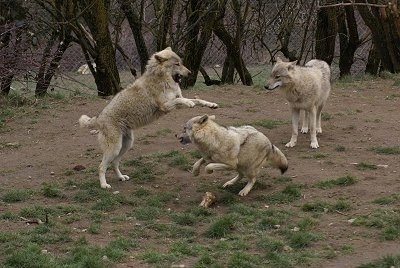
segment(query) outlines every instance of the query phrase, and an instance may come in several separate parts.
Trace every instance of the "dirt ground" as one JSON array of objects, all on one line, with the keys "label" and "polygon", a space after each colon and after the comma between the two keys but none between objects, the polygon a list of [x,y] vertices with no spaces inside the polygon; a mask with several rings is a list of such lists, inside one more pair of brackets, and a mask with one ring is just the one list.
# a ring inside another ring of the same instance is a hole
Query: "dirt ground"
[{"label": "dirt ground", "polygon": [[[302,191],[303,199],[294,205],[299,206],[305,202],[324,199],[333,200],[343,197],[351,202],[352,208],[349,212],[327,213],[319,217],[318,231],[323,235],[324,239],[315,243],[314,247],[325,246],[336,248],[342,244],[351,245],[354,250],[347,254],[340,254],[330,259],[325,259],[315,267],[351,267],[392,254],[400,254],[399,240],[383,241],[375,235],[376,229],[352,225],[347,221],[381,206],[372,202],[376,198],[400,192],[400,154],[385,155],[376,153],[372,148],[400,146],[400,88],[394,84],[394,80],[373,80],[344,83],[334,85],[328,102],[324,110],[323,133],[318,136],[320,148],[315,150],[309,149],[310,135],[300,135],[296,148],[285,148],[284,144],[290,140],[290,115],[288,105],[279,92],[268,92],[253,87],[233,86],[217,87],[204,90],[184,91],[185,96],[192,97],[196,95],[201,98],[219,103],[220,109],[197,108],[177,110],[151,124],[136,131],[134,147],[125,155],[124,161],[139,156],[172,149],[187,150],[194,149],[193,145],[181,146],[174,135],[180,132],[185,121],[194,116],[206,113],[216,115],[217,122],[226,125],[253,124],[261,119],[280,120],[286,123],[271,129],[255,126],[285,153],[289,162],[289,169],[285,175],[291,177],[295,183],[313,185],[319,181],[350,175],[356,177],[357,183],[350,186],[323,190],[313,187],[307,187]],[[1,189],[26,188],[37,188],[44,182],[58,181],[65,182],[68,178],[64,176],[65,172],[74,168],[77,164],[96,169],[101,157],[96,137],[90,134],[88,130],[79,128],[77,121],[81,114],[96,115],[107,104],[108,100],[93,98],[74,97],[69,102],[52,100],[47,109],[38,109],[36,113],[31,113],[9,119],[6,123],[6,131],[0,133],[0,173]],[[159,190],[172,184],[180,183],[186,186],[181,194],[182,203],[200,203],[202,193],[195,190],[200,181],[188,172],[174,170],[165,176],[164,181],[151,182],[158,184]],[[137,186],[130,181],[124,182],[117,181],[110,170],[106,176],[114,191],[133,191]],[[222,184],[229,179],[223,174],[203,175],[201,183]],[[256,195],[263,191],[274,190],[256,188],[246,197],[241,198],[244,203],[251,203]],[[4,204],[0,205],[0,212],[17,209],[19,204]],[[364,163],[376,165],[377,169],[359,169],[354,163]],[[3,223],[3,228],[11,230],[19,228],[16,222]],[[164,135],[157,135],[158,130],[167,129],[172,131]],[[224,214],[224,207],[218,205],[212,209]],[[122,171],[128,173],[133,167],[121,166]],[[88,148],[93,148],[94,153],[89,156],[85,154]],[[92,236],[93,240],[99,239],[101,244],[104,236]],[[278,171],[270,170],[271,177],[279,175]]]}]

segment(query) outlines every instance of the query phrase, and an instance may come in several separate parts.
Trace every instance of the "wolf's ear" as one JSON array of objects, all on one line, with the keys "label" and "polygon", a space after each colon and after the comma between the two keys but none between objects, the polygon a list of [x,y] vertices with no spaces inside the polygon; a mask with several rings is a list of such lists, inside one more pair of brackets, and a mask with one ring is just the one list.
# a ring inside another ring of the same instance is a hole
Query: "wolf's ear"
[{"label": "wolf's ear", "polygon": [[296,61],[290,62],[290,64],[288,66],[288,70],[293,70],[297,63],[297,59]]},{"label": "wolf's ear", "polygon": [[198,122],[199,124],[203,124],[204,123],[208,120],[209,116],[207,114],[205,115],[204,115],[200,118]]},{"label": "wolf's ear", "polygon": [[167,61],[167,59],[157,54],[154,55],[154,56],[157,61],[161,63]]},{"label": "wolf's ear", "polygon": [[171,47],[167,47],[167,48],[164,49],[167,50],[172,51]]},{"label": "wolf's ear", "polygon": [[215,118],[215,115],[211,115],[210,114],[209,119],[214,120],[215,120],[216,116]]}]

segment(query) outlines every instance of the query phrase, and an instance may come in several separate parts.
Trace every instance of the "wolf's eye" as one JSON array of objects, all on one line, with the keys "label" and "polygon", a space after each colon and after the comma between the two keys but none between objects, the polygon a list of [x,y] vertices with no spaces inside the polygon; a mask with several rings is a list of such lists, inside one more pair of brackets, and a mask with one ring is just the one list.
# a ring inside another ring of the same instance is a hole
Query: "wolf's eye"
[{"label": "wolf's eye", "polygon": [[174,64],[177,66],[178,66],[181,64],[179,63]]},{"label": "wolf's eye", "polygon": [[282,76],[279,75],[275,75],[275,79],[278,79]]}]

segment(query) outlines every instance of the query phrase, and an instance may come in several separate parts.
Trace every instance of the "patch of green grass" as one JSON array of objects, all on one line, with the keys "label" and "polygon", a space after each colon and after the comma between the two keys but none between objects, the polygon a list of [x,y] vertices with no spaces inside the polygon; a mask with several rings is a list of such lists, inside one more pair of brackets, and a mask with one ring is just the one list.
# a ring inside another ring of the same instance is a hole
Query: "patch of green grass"
[{"label": "patch of green grass", "polygon": [[172,150],[168,152],[161,153],[157,155],[158,159],[168,159],[168,162],[169,166],[174,167],[176,167],[182,170],[187,170],[191,168],[190,162],[187,156],[180,151],[178,150]]},{"label": "patch of green grass", "polygon": [[156,177],[154,170],[156,163],[152,160],[147,157],[141,156],[136,158],[135,158],[124,163],[125,165],[134,167],[134,171],[129,174],[129,175],[134,181],[139,182],[148,182],[153,181]]},{"label": "patch of green grass", "polygon": [[57,184],[47,183],[43,183],[41,191],[42,191],[42,193],[45,197],[52,198],[60,197],[61,196],[61,192],[58,185]]},{"label": "patch of green grass", "polygon": [[375,268],[394,267],[400,267],[400,255],[388,255],[380,259],[364,264],[358,266],[355,268]]},{"label": "patch of green grass", "polygon": [[382,240],[392,240],[396,239],[400,237],[400,211],[397,209],[392,209],[388,210],[378,209],[368,214],[359,216],[355,218],[354,222],[351,224],[357,225],[361,225],[369,227],[377,228],[382,230],[379,235]]},{"label": "patch of green grass", "polygon": [[317,183],[316,186],[322,189],[332,188],[336,186],[342,186],[340,187],[352,185],[356,183],[356,178],[355,180],[354,176],[348,175],[346,176],[344,176],[333,179],[328,180],[324,180]]},{"label": "patch of green grass", "polygon": [[211,238],[218,238],[216,239],[222,238],[230,234],[233,230],[235,226],[234,223],[235,222],[233,218],[228,215],[229,216],[223,216],[214,221],[207,229],[204,234],[206,237]]},{"label": "patch of green grass", "polygon": [[374,170],[378,168],[375,164],[371,164],[363,162],[360,162],[355,165],[357,169],[362,170]]},{"label": "patch of green grass", "polygon": [[273,129],[280,125],[286,124],[286,122],[280,120],[262,119],[263,120],[259,120],[253,123],[253,125],[259,126],[268,129]]},{"label": "patch of green grass", "polygon": [[95,210],[106,211],[111,211],[115,209],[117,207],[122,204],[127,204],[129,203],[124,196],[123,196],[119,194],[108,193],[103,196],[95,201],[95,202],[91,208]]},{"label": "patch of green grass", "polygon": [[389,155],[395,155],[400,154],[400,146],[396,146],[386,147],[380,146],[378,147],[372,147],[374,148],[370,149],[378,154]]},{"label": "patch of green grass", "polygon": [[299,230],[301,231],[293,231],[289,230],[291,231],[286,231],[284,235],[287,240],[288,240],[289,246],[295,249],[300,249],[308,247],[313,243],[311,242],[317,241],[320,237],[316,234],[311,232],[305,231]]},{"label": "patch of green grass", "polygon": [[301,186],[297,184],[289,184],[281,191],[259,197],[258,198],[258,199],[262,199],[264,201],[270,202],[275,204],[279,204],[288,203],[295,201],[301,198]]},{"label": "patch of green grass", "polygon": [[381,197],[374,200],[373,202],[377,204],[384,205],[388,205],[396,202],[400,200],[400,193],[395,193],[390,195]]},{"label": "patch of green grass", "polygon": [[12,203],[24,201],[30,198],[32,192],[31,190],[21,189],[12,189],[14,190],[9,190],[5,192],[2,196],[2,201],[6,202],[7,203]]},{"label": "patch of green grass", "polygon": [[161,209],[155,207],[149,206],[141,206],[143,207],[138,207],[134,209],[132,213],[130,213],[128,214],[139,220],[147,221],[156,219],[157,218],[161,215]]},{"label": "patch of green grass", "polygon": [[174,254],[169,254],[163,253],[158,250],[148,249],[138,257],[147,263],[151,264],[155,264],[162,265],[159,267],[168,267],[170,266],[172,262],[176,260],[176,258]]},{"label": "patch of green grass", "polygon": [[[398,98],[400,98],[400,94],[393,93],[395,94],[391,94],[385,97],[387,98],[384,99],[388,100],[392,100]],[[397,84],[400,85],[400,79],[399,79]]]},{"label": "patch of green grass", "polygon": [[306,212],[313,212],[318,214],[337,211],[346,211],[350,210],[351,205],[348,201],[344,200],[339,200],[333,203],[325,201],[316,201],[304,203],[302,206],[302,210]]},{"label": "patch of green grass", "polygon": [[157,136],[165,136],[172,133],[172,130],[168,128],[163,128],[157,131]]},{"label": "patch of green grass", "polygon": [[178,256],[198,256],[202,253],[206,252],[206,248],[200,245],[194,243],[190,243],[186,241],[176,241],[171,244],[169,251],[175,255]]},{"label": "patch of green grass", "polygon": [[195,159],[199,159],[202,158],[202,155],[200,151],[196,149],[195,150],[191,150],[189,153],[191,157]]},{"label": "patch of green grass", "polygon": [[345,147],[341,145],[337,145],[335,148],[335,151],[340,152],[342,152],[346,150],[346,148]]},{"label": "patch of green grass", "polygon": [[328,113],[322,112],[321,115],[321,120],[326,121],[331,120],[333,117],[334,116]]},{"label": "patch of green grass", "polygon": [[59,266],[57,260],[49,254],[44,253],[38,245],[30,243],[30,244],[25,245],[17,250],[13,252],[8,256],[6,256],[4,263],[5,267],[13,267],[17,268],[21,267],[40,268],[51,268]]},{"label": "patch of green grass", "polygon": [[322,153],[312,153],[309,155],[302,156],[302,158],[307,159],[323,159],[327,157],[329,155]]},{"label": "patch of green grass", "polygon": [[185,212],[181,213],[175,213],[170,216],[172,220],[176,223],[180,225],[186,225],[190,226],[194,225],[197,221],[198,220],[196,216],[191,213]]},{"label": "patch of green grass", "polygon": [[206,253],[205,253],[193,264],[193,268],[207,268],[211,267],[216,268],[223,268],[224,266],[220,263],[219,263],[217,259],[211,256],[210,254]]}]

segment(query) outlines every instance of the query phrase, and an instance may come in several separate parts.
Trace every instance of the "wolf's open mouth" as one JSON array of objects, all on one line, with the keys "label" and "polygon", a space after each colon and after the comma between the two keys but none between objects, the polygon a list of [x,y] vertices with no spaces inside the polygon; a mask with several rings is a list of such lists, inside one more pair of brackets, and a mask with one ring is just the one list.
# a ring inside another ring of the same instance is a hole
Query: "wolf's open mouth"
[{"label": "wolf's open mouth", "polygon": [[180,83],[182,76],[183,75],[177,74],[176,74],[172,76],[173,79],[176,83]]}]

